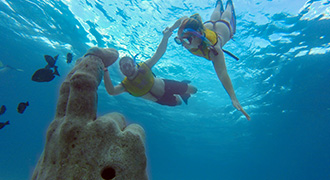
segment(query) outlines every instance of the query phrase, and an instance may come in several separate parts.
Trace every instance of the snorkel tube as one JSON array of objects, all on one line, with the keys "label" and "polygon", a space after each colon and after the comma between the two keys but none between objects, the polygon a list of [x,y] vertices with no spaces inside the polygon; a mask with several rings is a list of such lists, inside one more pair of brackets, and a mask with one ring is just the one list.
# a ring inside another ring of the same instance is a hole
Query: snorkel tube
[{"label": "snorkel tube", "polygon": [[222,49],[223,51],[224,52],[233,58],[237,61],[239,60],[239,58],[230,52],[224,49]]},{"label": "snorkel tube", "polygon": [[134,63],[137,64],[136,60],[138,55],[140,54],[138,52],[133,58]]},{"label": "snorkel tube", "polygon": [[[199,33],[195,30],[190,28],[185,28],[187,29],[184,29],[182,34],[189,33],[190,33],[201,39],[207,46],[211,52],[212,51],[215,55],[218,55],[218,53],[214,48],[212,45],[212,43],[203,35]],[[224,52],[233,58],[238,61],[239,59],[239,58],[230,52],[224,49],[222,49],[223,51]]]},{"label": "snorkel tube", "polygon": [[[139,63],[137,63],[137,56],[140,54],[138,53],[133,57],[134,65],[135,63],[139,70],[141,69],[139,69],[140,67]],[[153,76],[156,77],[156,76],[152,71]]]}]

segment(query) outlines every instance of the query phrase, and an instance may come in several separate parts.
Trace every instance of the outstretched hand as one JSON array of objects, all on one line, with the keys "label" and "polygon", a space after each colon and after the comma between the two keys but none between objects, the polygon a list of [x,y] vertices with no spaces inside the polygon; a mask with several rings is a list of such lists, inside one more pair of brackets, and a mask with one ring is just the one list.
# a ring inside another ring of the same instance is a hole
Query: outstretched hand
[{"label": "outstretched hand", "polygon": [[238,101],[236,100],[232,100],[232,103],[235,108],[243,113],[243,114],[247,119],[248,120],[252,119],[250,117],[242,107]]},{"label": "outstretched hand", "polygon": [[173,34],[172,30],[168,27],[167,26],[163,32],[162,31],[164,38],[168,38]]}]

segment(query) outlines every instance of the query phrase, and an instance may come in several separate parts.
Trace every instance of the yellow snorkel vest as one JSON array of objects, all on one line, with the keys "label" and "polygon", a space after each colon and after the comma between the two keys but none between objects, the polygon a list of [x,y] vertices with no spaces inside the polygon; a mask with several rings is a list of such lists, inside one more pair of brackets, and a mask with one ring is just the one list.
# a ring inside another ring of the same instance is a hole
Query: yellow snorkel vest
[{"label": "yellow snorkel vest", "polygon": [[154,76],[151,70],[146,64],[142,62],[137,65],[138,67],[138,72],[135,78],[131,80],[129,80],[126,76],[124,79],[121,83],[130,94],[136,97],[139,97],[144,95],[148,93],[153,86],[154,82]]},{"label": "yellow snorkel vest", "polygon": [[218,40],[218,38],[217,34],[213,31],[209,29],[205,28],[205,31],[204,29],[203,33],[205,37],[209,42],[205,42],[205,40],[202,40],[202,42],[198,49],[189,49],[190,52],[195,55],[206,58],[206,59],[211,60],[210,53],[211,52],[210,48],[214,48],[215,44],[217,44]]}]

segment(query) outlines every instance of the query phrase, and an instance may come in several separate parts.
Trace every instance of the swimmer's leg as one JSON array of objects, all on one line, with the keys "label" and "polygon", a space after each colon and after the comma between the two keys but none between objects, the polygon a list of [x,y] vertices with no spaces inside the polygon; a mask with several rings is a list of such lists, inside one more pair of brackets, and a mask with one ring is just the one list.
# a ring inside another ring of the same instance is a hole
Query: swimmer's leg
[{"label": "swimmer's leg", "polygon": [[189,99],[191,95],[187,93],[185,94],[180,95],[180,96],[186,105],[188,104],[188,99]]},{"label": "swimmer's leg", "polygon": [[234,33],[235,35],[236,29],[236,17],[234,7],[232,0],[228,0],[226,6],[226,8],[221,18],[221,19],[226,21],[229,22],[229,23],[231,27],[231,37]]},{"label": "swimmer's leg", "polygon": [[186,84],[188,85],[186,92],[182,94],[179,94],[182,99],[186,105],[187,103],[188,105],[188,100],[191,96],[191,94],[195,94],[197,92],[197,88],[196,87],[189,84],[191,82],[189,81],[190,82]]},{"label": "swimmer's leg", "polygon": [[[182,103],[182,102],[179,96],[175,95],[173,96],[176,98],[176,102],[177,104],[175,105],[181,105]],[[186,102],[186,104],[187,104],[187,103]]]},{"label": "swimmer's leg", "polygon": [[222,15],[224,11],[223,4],[221,0],[217,0],[215,8],[211,16],[210,20],[212,21],[216,21],[220,20]]}]

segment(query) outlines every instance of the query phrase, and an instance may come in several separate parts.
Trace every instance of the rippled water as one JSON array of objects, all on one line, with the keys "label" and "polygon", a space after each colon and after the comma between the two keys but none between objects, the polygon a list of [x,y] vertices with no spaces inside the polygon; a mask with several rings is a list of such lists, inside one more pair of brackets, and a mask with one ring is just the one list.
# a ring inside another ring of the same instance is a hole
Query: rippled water
[{"label": "rippled water", "polygon": [[[241,58],[238,62],[226,55],[227,68],[239,100],[252,118],[249,122],[232,107],[230,100],[215,74],[211,63],[188,53],[185,49],[179,46],[170,38],[167,52],[153,70],[158,77],[181,80],[189,79],[198,88],[198,93],[191,98],[188,106],[184,105],[175,108],[162,106],[133,97],[127,94],[113,97],[107,95],[102,82],[99,88],[99,115],[115,111],[124,113],[129,123],[137,123],[144,127],[147,137],[146,141],[149,178],[154,180],[173,179],[177,180],[260,179],[330,179],[330,117],[330,64],[329,59],[330,43],[330,0],[271,0],[267,1],[251,0],[234,0],[237,19],[237,31],[233,41],[228,42],[225,48]],[[10,120],[10,125],[0,130],[0,180],[14,180],[29,179],[45,143],[45,131],[53,118],[60,84],[73,65],[65,62],[66,52],[72,52],[75,60],[84,54],[89,47],[93,46],[117,48],[122,56],[139,54],[138,58],[142,61],[152,57],[162,37],[162,30],[171,25],[180,17],[198,12],[205,22],[210,16],[214,7],[214,1],[135,0],[101,1],[55,0],[51,1],[25,0],[0,0],[0,61],[11,66],[25,70],[23,72],[11,71],[0,73],[1,94],[0,103],[7,105],[7,112],[0,117],[0,122]],[[43,54],[55,55],[60,54],[58,65],[61,76],[48,83],[37,83],[30,80],[34,71],[45,65]],[[120,82],[123,77],[119,72],[117,62],[109,69],[115,84]],[[30,105],[24,114],[18,114],[15,109],[20,101],[29,101]]]}]

